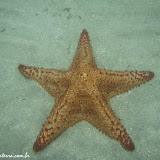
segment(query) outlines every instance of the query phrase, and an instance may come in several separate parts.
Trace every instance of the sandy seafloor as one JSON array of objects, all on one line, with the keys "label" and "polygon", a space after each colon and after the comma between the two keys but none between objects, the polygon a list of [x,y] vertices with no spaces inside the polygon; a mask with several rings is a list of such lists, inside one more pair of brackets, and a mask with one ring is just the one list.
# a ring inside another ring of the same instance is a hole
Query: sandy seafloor
[{"label": "sandy seafloor", "polygon": [[[38,160],[129,160],[157,160],[160,156],[160,54],[160,0],[154,0],[73,0],[0,0],[0,93],[1,97],[0,108],[0,156],[5,155],[24,155],[27,153],[30,157],[25,159]],[[32,150],[33,145],[42,127],[54,104],[54,98],[52,97],[35,82],[25,78],[18,70],[18,65],[21,64],[32,66],[67,70],[71,63],[75,53],[80,34],[84,27],[89,33],[94,54],[98,67],[113,70],[149,70],[155,73],[154,79],[138,88],[132,90],[115,97],[111,101],[111,105],[135,144],[136,149],[131,152],[124,150],[119,143],[98,131],[96,128],[87,122],[81,122],[65,131],[54,141],[43,150],[37,153]],[[2,158],[6,160],[12,158]]]}]

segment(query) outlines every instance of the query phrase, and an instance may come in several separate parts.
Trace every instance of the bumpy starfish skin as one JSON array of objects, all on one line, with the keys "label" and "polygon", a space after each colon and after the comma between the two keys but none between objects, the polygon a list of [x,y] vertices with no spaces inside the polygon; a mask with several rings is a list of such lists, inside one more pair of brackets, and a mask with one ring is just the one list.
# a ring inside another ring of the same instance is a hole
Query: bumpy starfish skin
[{"label": "bumpy starfish skin", "polygon": [[23,65],[19,65],[19,71],[26,77],[32,79],[36,81],[50,94],[55,97],[55,105],[52,110],[49,116],[35,142],[33,148],[34,151],[39,151],[45,147],[54,139],[58,136],[64,131],[71,126],[80,121],[84,120],[89,122],[99,129],[101,131],[112,138],[116,140],[121,144],[123,148],[130,151],[134,150],[135,146],[125,129],[111,108],[109,102],[110,99],[114,96],[127,91],[144,83],[150,80],[154,77],[154,73],[149,71],[113,71],[102,69],[98,69],[95,63],[87,31],[83,30],[80,38],[79,43],[76,54],[71,66],[68,71],[61,71],[54,69],[46,69],[42,68],[28,67]]}]

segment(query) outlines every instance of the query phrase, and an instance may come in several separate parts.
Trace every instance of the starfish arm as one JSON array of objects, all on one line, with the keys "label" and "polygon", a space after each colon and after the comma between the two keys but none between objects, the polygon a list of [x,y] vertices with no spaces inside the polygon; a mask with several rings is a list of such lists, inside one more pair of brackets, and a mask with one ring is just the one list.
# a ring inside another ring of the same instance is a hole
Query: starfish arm
[{"label": "starfish arm", "polygon": [[71,69],[72,71],[78,68],[81,63],[85,64],[89,65],[88,64],[94,68],[97,68],[94,57],[93,58],[92,47],[90,43],[88,32],[84,29],[81,34],[77,49],[76,54],[72,63],[70,67],[70,71]]},{"label": "starfish arm", "polygon": [[72,126],[79,121],[83,120],[82,119],[82,117],[79,113],[78,110],[79,105],[78,104],[76,99],[75,101],[74,95],[72,98],[68,97],[69,93],[71,95],[72,93],[67,92],[65,97],[63,99],[59,104],[55,105],[51,112],[49,118],[48,116],[47,120],[43,126],[43,127],[40,133],[37,138],[36,142],[34,143],[33,150],[35,151],[39,151],[43,149],[44,148],[57,137],[64,131],[70,127],[71,126]]},{"label": "starfish arm", "polygon": [[64,89],[66,85],[67,81],[65,81],[66,73],[67,72],[57,70],[55,69],[48,69],[40,68],[30,67],[22,65],[19,65],[18,70],[26,77],[32,79],[36,81],[49,93],[53,96],[57,95],[55,94],[59,95],[63,94],[63,93],[65,89]]},{"label": "starfish arm", "polygon": [[112,138],[118,141],[124,149],[131,151],[135,149],[135,148],[134,144],[129,136],[126,131],[126,130],[121,123],[119,119],[118,119],[108,103],[104,100],[103,99],[100,95],[97,95],[95,98],[95,103],[93,108],[92,106],[92,110],[95,110],[91,112],[86,114],[86,118],[84,118],[88,121],[101,131]]},{"label": "starfish arm", "polygon": [[116,71],[102,70],[100,71],[101,75],[101,82],[100,87],[103,88],[102,91],[106,98],[110,99],[110,98],[123,92],[125,92],[131,89],[141,85],[148,81],[149,81],[154,77],[154,73],[150,71],[126,71],[120,72],[122,71]]}]

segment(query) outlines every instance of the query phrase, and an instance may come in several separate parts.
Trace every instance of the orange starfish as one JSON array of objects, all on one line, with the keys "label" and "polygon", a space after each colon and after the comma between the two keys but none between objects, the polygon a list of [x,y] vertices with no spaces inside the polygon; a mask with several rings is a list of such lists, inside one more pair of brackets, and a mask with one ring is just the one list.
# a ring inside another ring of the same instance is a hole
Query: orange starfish
[{"label": "orange starfish", "polygon": [[89,122],[99,129],[101,131],[112,138],[116,140],[121,144],[124,149],[131,151],[135,148],[134,144],[123,126],[120,121],[116,116],[110,106],[109,101],[112,97],[127,91],[144,83],[150,80],[154,77],[154,73],[149,71],[113,71],[102,69],[98,69],[93,56],[88,34],[86,30],[84,29],[81,34],[77,50],[76,55],[68,71],[62,71],[54,69],[46,69],[42,68],[28,67],[23,65],[19,65],[19,71],[26,77],[32,79],[36,81],[50,94],[55,97],[55,105],[52,110],[49,116],[35,142],[33,148],[34,151],[39,151],[48,145],[51,141],[57,137],[64,131],[71,126],[80,121],[84,120]]}]

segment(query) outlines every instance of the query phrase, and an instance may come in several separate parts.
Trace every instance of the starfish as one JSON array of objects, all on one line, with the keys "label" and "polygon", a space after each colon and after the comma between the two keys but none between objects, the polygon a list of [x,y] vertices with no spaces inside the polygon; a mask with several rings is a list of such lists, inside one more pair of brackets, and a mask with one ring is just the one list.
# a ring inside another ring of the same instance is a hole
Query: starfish
[{"label": "starfish", "polygon": [[76,53],[75,57],[68,71],[30,67],[22,65],[19,65],[18,70],[26,77],[32,79],[36,81],[50,94],[55,97],[55,105],[51,111],[49,116],[44,124],[40,133],[37,138],[36,142],[34,143],[33,150],[35,151],[39,151],[46,147],[49,143],[60,135],[64,131],[78,122],[84,120],[89,122],[101,131],[110,137],[118,141],[124,149],[131,151],[135,149],[135,145],[127,133],[126,130],[111,108],[109,102],[112,97],[136,87],[150,80],[154,77],[154,73],[150,71],[114,71],[103,69],[99,69],[96,64],[93,56],[92,49],[87,31],[84,29],[81,34]]}]

